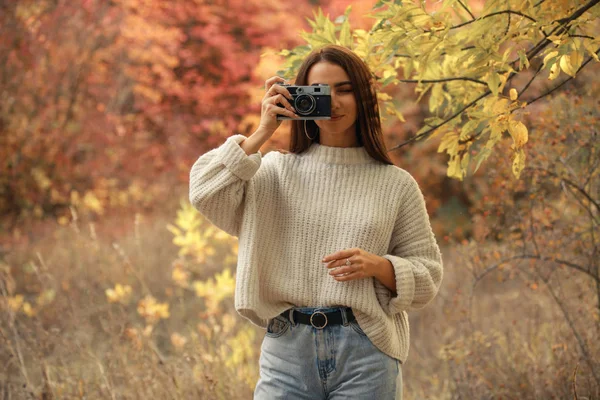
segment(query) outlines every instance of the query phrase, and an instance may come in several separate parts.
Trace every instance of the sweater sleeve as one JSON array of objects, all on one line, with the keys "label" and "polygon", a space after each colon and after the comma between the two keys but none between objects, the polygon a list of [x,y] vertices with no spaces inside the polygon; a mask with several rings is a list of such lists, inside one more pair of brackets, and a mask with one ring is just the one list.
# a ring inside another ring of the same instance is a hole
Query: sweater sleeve
[{"label": "sweater sleeve", "polygon": [[262,155],[260,151],[248,156],[238,143],[247,138],[243,135],[239,134],[228,137],[222,145],[200,156],[192,167],[190,174],[189,193],[189,198],[192,205],[213,224],[233,236],[239,236],[242,218],[244,214],[246,190],[248,182],[255,174],[261,165]]},{"label": "sweater sleeve", "polygon": [[383,257],[390,261],[394,268],[396,284],[396,296],[378,281],[376,281],[376,294],[383,309],[389,314],[397,313],[411,309],[420,309],[429,303],[437,293],[443,277],[443,270],[441,254],[430,224],[423,195],[413,177],[406,173],[407,179],[403,182],[404,190],[397,215],[388,251]]}]

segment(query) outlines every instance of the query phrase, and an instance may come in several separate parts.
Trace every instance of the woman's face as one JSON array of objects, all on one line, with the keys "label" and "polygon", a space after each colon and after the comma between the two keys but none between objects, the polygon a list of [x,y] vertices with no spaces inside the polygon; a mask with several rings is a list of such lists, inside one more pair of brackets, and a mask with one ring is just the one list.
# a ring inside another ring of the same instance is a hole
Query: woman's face
[{"label": "woman's face", "polygon": [[355,127],[357,119],[357,106],[353,88],[349,76],[339,65],[323,61],[320,61],[312,66],[307,77],[308,85],[312,85],[317,83],[329,85],[331,89],[331,96],[332,118],[329,120],[315,120],[320,130],[321,138],[324,134],[339,138],[344,137],[355,139],[356,134]]}]

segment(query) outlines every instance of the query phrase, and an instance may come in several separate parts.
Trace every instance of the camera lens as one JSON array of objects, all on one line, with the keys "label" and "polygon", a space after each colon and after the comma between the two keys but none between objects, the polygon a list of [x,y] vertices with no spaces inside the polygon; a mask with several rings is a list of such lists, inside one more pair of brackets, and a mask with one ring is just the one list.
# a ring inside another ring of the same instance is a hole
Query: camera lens
[{"label": "camera lens", "polygon": [[312,96],[308,95],[299,95],[295,100],[295,108],[297,113],[305,115],[309,114],[313,112],[316,106],[315,100]]}]

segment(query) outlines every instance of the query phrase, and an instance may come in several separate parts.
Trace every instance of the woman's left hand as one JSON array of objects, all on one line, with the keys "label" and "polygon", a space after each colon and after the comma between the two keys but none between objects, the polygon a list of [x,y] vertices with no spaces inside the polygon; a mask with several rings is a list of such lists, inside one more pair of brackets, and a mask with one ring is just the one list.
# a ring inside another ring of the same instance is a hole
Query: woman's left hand
[{"label": "woman's left hand", "polygon": [[[361,279],[369,277],[376,277],[382,267],[382,263],[387,263],[387,259],[358,248],[352,248],[339,251],[326,256],[322,260],[326,265],[329,270],[329,274],[333,276],[336,281],[347,281]],[[350,265],[345,265],[349,258]]]}]

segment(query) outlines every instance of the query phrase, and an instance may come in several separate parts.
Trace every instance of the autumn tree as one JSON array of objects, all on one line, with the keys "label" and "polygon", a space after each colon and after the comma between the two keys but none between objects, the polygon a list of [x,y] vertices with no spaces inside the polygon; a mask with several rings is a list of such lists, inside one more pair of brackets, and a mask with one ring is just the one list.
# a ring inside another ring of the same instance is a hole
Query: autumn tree
[{"label": "autumn tree", "polygon": [[[599,343],[596,338],[600,335],[600,239],[598,234],[600,221],[600,142],[597,130],[600,120],[596,99],[600,92],[600,81],[591,74],[585,74],[587,85],[551,96],[524,120],[536,142],[524,145],[529,159],[518,180],[514,179],[510,170],[504,167],[503,151],[511,151],[509,140],[498,143],[498,149],[481,168],[486,177],[487,195],[474,205],[471,211],[475,222],[474,239],[462,246],[461,270],[465,275],[464,280],[472,283],[471,306],[489,294],[491,286],[499,292],[518,289],[520,301],[534,300],[543,301],[545,315],[552,315],[552,335],[547,336],[543,347],[546,354],[553,352],[557,357],[551,360],[537,353],[523,363],[529,366],[521,377],[502,367],[490,368],[490,364],[476,356],[459,363],[451,359],[457,375],[469,376],[477,398],[491,392],[500,395],[505,387],[520,392],[523,397],[562,398],[573,397],[574,392],[591,397],[600,389]],[[514,340],[520,330],[514,327],[504,337]],[[522,349],[535,345],[529,342],[514,346]],[[534,385],[535,381],[553,382],[544,386]],[[482,321],[471,321],[467,326],[478,326]],[[478,355],[478,346],[468,350]],[[467,329],[474,336],[477,329]],[[518,387],[524,382],[528,383],[526,387]],[[476,368],[481,374],[472,374]],[[519,321],[521,327],[527,322]]]},{"label": "autumn tree", "polygon": [[[512,138],[513,172],[518,177],[526,164],[523,147],[528,140],[528,130],[522,120],[528,105],[544,97],[546,93],[531,98],[527,96],[528,88],[537,80],[548,79],[554,84],[549,93],[575,77],[578,72],[593,60],[597,61],[600,48],[598,17],[600,13],[599,0],[579,1],[487,1],[480,15],[474,15],[467,3],[459,0],[446,0],[436,12],[428,11],[425,2],[382,1],[375,4],[373,12],[374,21],[371,30],[352,29],[348,20],[343,17],[334,22],[319,12],[312,23],[313,31],[302,34],[307,44],[280,53],[288,58],[283,73],[292,78],[300,60],[313,48],[332,43],[350,47],[368,63],[381,88],[402,83],[415,83],[419,99],[427,98],[430,114],[421,130],[406,142],[397,144],[390,150],[395,150],[409,143],[433,136],[441,137],[439,151],[449,155],[448,176],[463,180],[473,160],[476,169],[491,153],[505,134]],[[402,119],[391,97],[380,91],[379,98],[386,114]]]},{"label": "autumn tree", "polygon": [[304,0],[293,4],[272,0],[194,2],[177,0],[166,3],[131,0],[69,2],[20,0],[0,3],[0,60],[2,64],[0,109],[0,214],[11,219],[9,228],[30,217],[56,216],[63,222],[70,218],[69,205],[92,215],[102,214],[109,207],[153,207],[156,197],[169,195],[172,185],[186,181],[190,164],[202,151],[215,145],[234,130],[246,114],[259,111],[258,104],[250,103],[249,90],[263,85],[254,72],[264,46],[293,46],[299,42],[296,33],[306,22],[290,15],[308,15],[314,2]]}]

